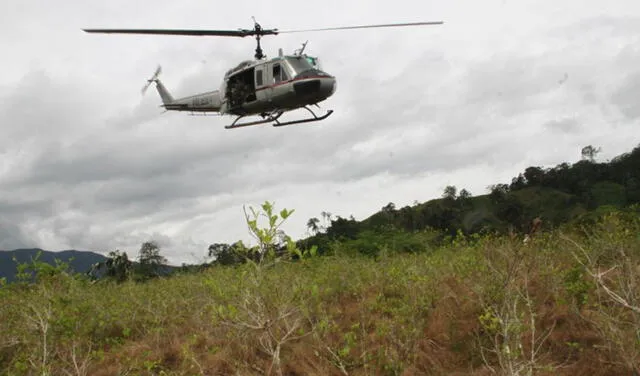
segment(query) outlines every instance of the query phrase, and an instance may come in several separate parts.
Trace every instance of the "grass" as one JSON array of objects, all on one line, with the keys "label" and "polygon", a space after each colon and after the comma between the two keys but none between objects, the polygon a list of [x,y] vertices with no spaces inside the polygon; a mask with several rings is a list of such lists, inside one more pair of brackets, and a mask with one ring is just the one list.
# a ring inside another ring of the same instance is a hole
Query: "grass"
[{"label": "grass", "polygon": [[458,238],[451,245],[418,253],[383,251],[375,257],[358,256],[337,244],[332,256],[310,257],[295,262],[286,260],[256,268],[252,264],[211,268],[199,273],[155,279],[145,283],[95,283],[57,271],[41,277],[37,283],[17,283],[0,287],[0,374],[13,375],[365,375],[576,375],[616,375],[640,372],[640,219],[613,212],[587,231],[568,228],[540,234],[529,243],[507,237]]}]

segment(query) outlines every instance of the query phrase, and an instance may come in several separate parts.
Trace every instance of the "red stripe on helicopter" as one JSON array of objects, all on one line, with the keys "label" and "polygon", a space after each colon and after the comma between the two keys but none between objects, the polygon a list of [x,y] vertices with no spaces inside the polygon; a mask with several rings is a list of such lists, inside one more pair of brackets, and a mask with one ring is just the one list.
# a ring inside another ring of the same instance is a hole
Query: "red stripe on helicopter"
[{"label": "red stripe on helicopter", "polygon": [[255,91],[257,92],[265,89],[272,88],[286,84],[298,81],[304,80],[321,79],[326,78],[330,78],[332,77],[324,76],[311,76],[307,77],[303,77],[281,82],[273,85],[265,86],[256,89]]}]

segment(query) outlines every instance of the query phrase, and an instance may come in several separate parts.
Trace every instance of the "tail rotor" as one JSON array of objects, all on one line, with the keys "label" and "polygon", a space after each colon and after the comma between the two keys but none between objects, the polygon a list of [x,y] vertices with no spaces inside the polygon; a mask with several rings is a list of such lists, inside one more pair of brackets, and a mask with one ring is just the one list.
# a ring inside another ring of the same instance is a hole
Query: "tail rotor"
[{"label": "tail rotor", "polygon": [[152,82],[154,82],[158,80],[158,76],[159,76],[162,70],[160,65],[159,64],[156,70],[151,78],[147,80],[147,82],[144,86],[141,91],[142,95],[144,95],[146,91]]}]

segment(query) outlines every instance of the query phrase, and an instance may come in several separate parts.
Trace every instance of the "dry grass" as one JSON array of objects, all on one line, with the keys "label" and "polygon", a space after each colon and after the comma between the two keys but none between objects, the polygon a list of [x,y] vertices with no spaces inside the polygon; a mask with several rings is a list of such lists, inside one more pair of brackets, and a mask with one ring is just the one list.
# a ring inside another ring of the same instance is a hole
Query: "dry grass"
[{"label": "dry grass", "polygon": [[[375,260],[363,257],[321,257],[293,263],[283,262],[258,273],[249,266],[213,268],[197,274],[155,280],[142,284],[89,283],[60,274],[35,285],[11,285],[0,288],[0,373],[8,375],[338,375],[573,375],[577,374],[608,375],[631,374],[640,351],[623,333],[640,332],[637,313],[614,298],[603,286],[622,297],[630,305],[637,304],[640,255],[639,220],[623,221],[613,216],[587,236],[574,232],[542,234],[526,245],[507,238],[487,238],[459,242],[428,254],[392,255]],[[617,266],[616,271],[598,280],[596,271]]]}]

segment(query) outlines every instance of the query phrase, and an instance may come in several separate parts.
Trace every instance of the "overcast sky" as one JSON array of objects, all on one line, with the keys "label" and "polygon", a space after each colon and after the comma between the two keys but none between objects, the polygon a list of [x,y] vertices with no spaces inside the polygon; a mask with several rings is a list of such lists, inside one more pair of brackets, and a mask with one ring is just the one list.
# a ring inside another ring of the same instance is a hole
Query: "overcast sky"
[{"label": "overcast sky", "polygon": [[[590,144],[601,147],[601,161],[629,151],[640,143],[640,3],[636,0],[581,0],[333,1],[138,1],[4,0],[0,6],[0,127],[0,249],[39,247],[50,250],[77,249],[105,253],[118,248],[135,256],[143,240],[157,240],[172,264],[201,262],[209,243],[241,240],[253,244],[244,224],[243,205],[256,206],[268,199],[277,207],[297,210],[283,229],[295,238],[305,236],[307,220],[325,211],[345,217],[366,218],[391,201],[399,207],[439,197],[448,184],[478,195],[486,193],[488,185],[509,180],[530,165],[549,167],[579,160],[581,147]],[[161,79],[176,98],[218,88],[225,70],[254,55],[255,41],[250,38],[239,38],[86,34],[81,28],[186,28],[233,29],[253,27],[251,15],[264,27],[283,30],[397,22],[444,21],[444,25],[435,26],[298,33],[264,37],[263,47],[267,56],[275,56],[279,47],[291,53],[308,39],[307,53],[319,56],[324,69],[337,77],[337,92],[321,105],[336,112],[325,121],[280,128],[265,126],[225,130],[232,117],[196,117],[176,112],[161,113],[160,99],[153,88],[143,97],[139,91],[159,63],[163,68]]]}]

